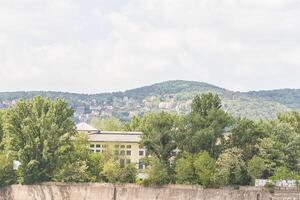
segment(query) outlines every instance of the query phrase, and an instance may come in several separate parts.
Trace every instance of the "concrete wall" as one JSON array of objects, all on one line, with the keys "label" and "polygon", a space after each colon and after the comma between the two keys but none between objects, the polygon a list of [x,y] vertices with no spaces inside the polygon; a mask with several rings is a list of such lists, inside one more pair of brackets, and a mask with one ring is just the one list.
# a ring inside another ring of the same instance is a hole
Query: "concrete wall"
[{"label": "concrete wall", "polygon": [[16,185],[0,188],[0,200],[285,200],[289,199],[294,200],[300,200],[300,190],[283,190],[277,191],[273,194],[268,193],[264,188],[252,187],[242,187],[239,189],[228,188],[218,189],[202,189],[201,187],[191,186],[172,186],[174,185],[159,187],[144,187],[136,185],[130,185],[94,184],[73,184],[51,183],[46,183],[44,184],[28,186]]}]

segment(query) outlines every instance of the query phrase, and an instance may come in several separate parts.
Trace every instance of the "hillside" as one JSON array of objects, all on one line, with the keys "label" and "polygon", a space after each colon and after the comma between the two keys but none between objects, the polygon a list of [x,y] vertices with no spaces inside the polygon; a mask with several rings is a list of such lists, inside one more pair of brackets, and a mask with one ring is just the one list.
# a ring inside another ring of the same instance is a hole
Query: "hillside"
[{"label": "hillside", "polygon": [[146,112],[155,111],[170,111],[180,113],[186,113],[190,111],[190,105],[193,98],[196,94],[208,92],[216,93],[223,99],[223,108],[229,112],[236,116],[244,116],[252,119],[269,118],[274,118],[277,112],[284,111],[291,109],[300,109],[300,90],[284,89],[286,90],[260,91],[255,91],[243,93],[239,92],[235,92],[202,82],[186,81],[169,81],[147,86],[121,92],[93,94],[93,95],[58,92],[4,92],[0,93],[0,107],[7,107],[13,104],[19,99],[28,99],[38,95],[54,98],[62,98],[69,102],[71,106],[75,109],[75,117],[76,121],[87,121],[93,117],[117,117],[124,121],[129,120],[131,116],[142,115]]}]

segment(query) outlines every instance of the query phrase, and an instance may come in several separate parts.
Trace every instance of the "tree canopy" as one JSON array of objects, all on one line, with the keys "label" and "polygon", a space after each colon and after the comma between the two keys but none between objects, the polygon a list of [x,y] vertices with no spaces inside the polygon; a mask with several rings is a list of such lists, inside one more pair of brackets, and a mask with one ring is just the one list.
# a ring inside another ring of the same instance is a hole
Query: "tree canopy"
[{"label": "tree canopy", "polygon": [[[300,113],[295,111],[278,114],[275,120],[255,121],[245,118],[234,118],[223,109],[221,100],[217,95],[209,93],[196,96],[191,106],[191,112],[187,115],[165,112],[148,113],[141,117],[133,117],[130,123],[124,124],[116,119],[94,120],[102,126],[102,130],[112,130],[143,131],[140,144],[148,151],[142,162],[146,166],[146,170],[137,170],[138,163],[120,165],[119,158],[108,150],[103,153],[91,153],[89,149],[90,145],[86,134],[76,133],[73,118],[73,110],[66,102],[60,99],[53,100],[39,96],[29,100],[21,100],[9,108],[0,111],[0,185],[7,185],[16,183],[31,184],[47,181],[70,182],[85,182],[142,183],[146,185],[158,185],[174,183],[183,184],[199,184],[205,187],[215,187],[231,185],[246,185],[253,184],[255,179],[262,178],[275,180],[291,178],[300,180]],[[146,173],[146,178],[140,181],[136,175],[141,172]],[[21,165],[17,169],[18,161]]]}]

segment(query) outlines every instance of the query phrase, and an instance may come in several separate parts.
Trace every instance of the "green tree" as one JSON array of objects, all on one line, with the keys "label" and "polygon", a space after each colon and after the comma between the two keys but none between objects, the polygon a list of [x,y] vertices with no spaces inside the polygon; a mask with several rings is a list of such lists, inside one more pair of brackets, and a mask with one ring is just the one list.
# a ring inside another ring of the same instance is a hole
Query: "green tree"
[{"label": "green tree", "polygon": [[175,169],[176,183],[183,184],[195,184],[197,183],[197,179],[195,174],[194,161],[193,155],[187,153],[183,153],[182,157],[176,160]]},{"label": "green tree", "polygon": [[93,182],[101,182],[103,179],[102,173],[103,169],[104,161],[104,155],[99,153],[90,153],[89,157],[88,166],[89,167],[88,170],[90,174],[90,180]]},{"label": "green tree", "polygon": [[[270,138],[274,141],[274,145],[273,146],[278,152],[282,152],[283,155],[281,157],[282,161],[280,162],[285,163],[285,165],[292,171],[300,171],[299,164],[300,158],[299,160],[300,150],[300,132],[297,132],[297,128],[296,128],[290,123],[286,121],[281,120],[277,119],[279,120],[271,121],[269,124],[269,132]],[[277,166],[281,165],[277,161],[278,165]]]},{"label": "green tree", "polygon": [[274,173],[270,178],[272,180],[286,180],[291,179],[289,180],[298,179],[299,177],[299,175],[298,175],[293,172],[289,171],[290,170],[286,167],[282,166],[282,167],[277,168]]},{"label": "green tree", "polygon": [[243,118],[244,119],[238,119],[234,124],[232,130],[231,128],[230,142],[230,146],[232,147],[236,147],[242,150],[243,152],[244,159],[247,160],[251,159],[256,153],[257,155],[258,149],[256,148],[257,142],[258,144],[258,139],[262,138],[266,136],[266,134],[259,124],[257,124],[251,120]]},{"label": "green tree", "polygon": [[88,166],[86,161],[82,160],[76,160],[76,161],[72,163],[68,162],[59,169],[58,169],[54,175],[53,179],[54,181],[65,182],[87,182],[90,180],[90,176],[88,173]]},{"label": "green tree", "polygon": [[198,178],[200,184],[205,187],[213,186],[215,184],[216,166],[216,161],[212,158],[210,156],[208,152],[204,152],[196,155],[195,158],[194,163],[195,173]]},{"label": "green tree", "polygon": [[257,147],[259,150],[258,156],[262,158],[265,162],[266,167],[267,169],[264,173],[264,177],[268,177],[272,175],[276,168],[277,168],[280,166],[284,165],[285,156],[280,147],[278,143],[279,142],[269,137],[261,139]]},{"label": "green tree", "polygon": [[120,174],[120,182],[125,183],[135,183],[137,175],[137,169],[135,165],[133,164],[126,164],[122,169],[121,167]]},{"label": "green tree", "polygon": [[99,118],[92,118],[91,123],[91,125],[100,130],[107,131],[123,131],[124,129],[124,127],[122,123],[119,119],[113,117],[111,118],[107,118],[103,119]]},{"label": "green tree", "polygon": [[9,157],[9,155],[5,153],[0,151],[0,186],[4,186],[16,183],[16,173],[14,169],[13,168],[13,162]]},{"label": "green tree", "polygon": [[297,133],[300,133],[300,112],[296,111],[290,111],[292,112],[278,113],[277,118],[279,122],[282,122],[290,124],[294,129]]},{"label": "green tree", "polygon": [[148,177],[144,180],[143,184],[146,186],[153,185],[162,185],[170,183],[170,182],[172,178],[169,174],[168,171],[168,167],[164,162],[160,162],[160,160],[156,158],[152,158],[150,161],[150,166],[146,171],[146,172],[148,175]]},{"label": "green tree", "polygon": [[178,130],[178,116],[176,115],[164,112],[160,113],[150,114],[145,115],[141,123],[141,129],[144,133],[142,137],[141,143],[147,150],[151,155],[159,159],[160,163],[165,163],[170,173],[170,158],[175,156],[175,150],[177,146],[174,138]]},{"label": "green tree", "polygon": [[103,169],[101,173],[104,178],[107,182],[114,183],[118,182],[120,180],[121,170],[120,165],[116,160],[112,159],[106,161],[103,166]]},{"label": "green tree", "polygon": [[247,166],[248,173],[252,180],[252,184],[255,180],[255,179],[266,178],[265,176],[267,169],[266,161],[258,156],[256,154],[253,158],[248,161]]},{"label": "green tree", "polygon": [[74,125],[72,120],[73,110],[69,107],[65,101],[58,99],[52,101],[48,98],[36,97],[27,101],[22,100],[17,102],[18,103],[8,109],[5,120],[5,136],[7,139],[5,142],[5,149],[13,153],[15,159],[21,162],[21,165],[18,171],[20,178],[19,182],[26,183],[32,183],[46,181],[50,181],[56,169],[60,169],[60,164],[66,161],[66,157],[72,149],[71,139],[75,132]]},{"label": "green tree", "polygon": [[220,156],[217,161],[217,167],[218,171],[217,180],[219,184],[224,185],[234,185],[239,184],[242,179],[243,172],[245,168],[245,164],[242,158],[242,151],[235,147],[231,149],[228,149],[223,153]]},{"label": "green tree", "polygon": [[126,131],[134,131],[132,132],[136,131],[140,131],[141,119],[137,117],[134,116],[130,121],[130,122],[125,124],[124,129]]},{"label": "green tree", "polygon": [[65,160],[61,160],[61,161],[62,162],[57,164],[61,167],[57,169],[56,169],[54,173],[54,177],[53,179],[54,181],[65,182],[86,182],[91,181],[93,180],[91,174],[89,170],[90,153],[89,148],[89,144],[88,139],[86,134],[82,133],[77,133],[73,138],[71,145],[72,145],[68,155],[65,156]]},{"label": "green tree", "polygon": [[209,112],[210,111],[216,109],[214,110],[218,110],[222,108],[221,100],[217,94],[209,93],[205,93],[207,94],[196,95],[193,100],[192,105],[192,112],[198,113],[199,115],[204,116],[208,116]]},{"label": "green tree", "polygon": [[182,132],[182,136],[179,142],[181,147],[185,150],[192,153],[197,153],[202,151],[206,151],[210,153],[210,155],[216,158],[221,150],[221,144],[224,139],[225,128],[229,126],[231,122],[231,119],[229,115],[221,109],[221,101],[218,96],[211,93],[206,94],[198,95],[194,98],[192,104],[192,111],[186,118],[186,132]]}]

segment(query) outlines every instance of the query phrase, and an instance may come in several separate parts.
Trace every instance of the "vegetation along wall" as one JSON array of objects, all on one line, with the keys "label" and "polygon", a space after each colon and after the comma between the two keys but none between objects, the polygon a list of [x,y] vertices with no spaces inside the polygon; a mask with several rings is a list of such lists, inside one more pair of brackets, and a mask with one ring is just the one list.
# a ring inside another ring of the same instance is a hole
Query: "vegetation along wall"
[{"label": "vegetation along wall", "polygon": [[231,188],[215,189],[205,189],[195,186],[172,185],[160,187],[146,187],[130,184],[117,185],[109,184],[74,184],[52,183],[44,183],[46,184],[34,185],[14,185],[0,188],[0,200],[78,200],[86,199],[91,200],[176,200],[253,200],[278,200],[291,199],[296,200],[300,199],[300,190],[276,190],[272,194],[263,188],[257,187],[241,187],[238,189]]}]

